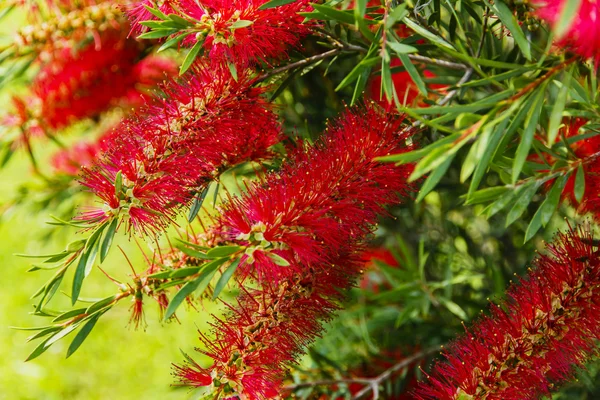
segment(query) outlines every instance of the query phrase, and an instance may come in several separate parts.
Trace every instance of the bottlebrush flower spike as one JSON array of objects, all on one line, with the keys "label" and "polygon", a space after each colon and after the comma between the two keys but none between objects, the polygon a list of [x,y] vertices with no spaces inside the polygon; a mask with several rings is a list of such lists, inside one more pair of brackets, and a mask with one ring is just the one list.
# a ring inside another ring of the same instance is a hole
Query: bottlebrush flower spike
[{"label": "bottlebrush flower spike", "polygon": [[[299,47],[301,39],[310,32],[310,26],[303,23],[304,18],[297,13],[307,11],[309,0],[299,0],[288,4],[261,10],[260,7],[267,2],[263,0],[176,0],[177,5],[176,12],[181,17],[190,21],[194,27],[196,34],[189,35],[183,41],[184,45],[191,46],[199,41],[203,42],[203,46],[212,62],[219,63],[231,62],[243,68],[272,60],[280,60],[287,57],[287,50],[291,47]],[[147,17],[147,9],[136,6],[128,12],[133,24]],[[172,1],[162,2],[163,8],[168,6]],[[142,28],[135,27],[137,32]]]},{"label": "bottlebrush flower spike", "polygon": [[290,161],[284,166],[281,172],[253,185],[246,195],[234,199],[224,206],[214,234],[247,247],[247,253],[242,259],[239,270],[261,281],[291,276],[309,265],[323,263],[350,237],[363,237],[369,233],[386,206],[398,202],[398,194],[404,194],[408,188],[406,181],[413,168],[409,165],[397,166],[375,162],[376,157],[407,151],[406,139],[413,134],[413,130],[402,125],[403,117],[385,116],[374,104],[363,108],[346,112],[337,124],[328,126],[328,134],[312,148],[298,150],[289,156]]},{"label": "bottlebrush flower spike", "polygon": [[103,208],[84,212],[79,218],[100,223],[114,217],[125,217],[128,221],[128,230],[148,234],[158,231],[171,223],[177,212],[190,202],[196,192],[201,191],[225,170],[242,162],[262,159],[271,156],[269,148],[280,140],[280,126],[268,103],[260,96],[265,90],[252,87],[253,81],[246,75],[240,75],[236,82],[226,68],[196,69],[184,80],[172,81],[162,86],[163,98],[157,98],[119,126],[110,144],[110,149],[94,167],[85,171],[82,182],[104,202]]},{"label": "bottlebrush flower spike", "polygon": [[[593,59],[597,64],[600,60],[600,24],[598,24],[600,17],[600,3],[593,0],[582,0],[580,7],[569,28],[564,37],[559,40],[558,45],[566,47],[586,59]],[[557,23],[562,13],[566,1],[562,0],[544,0],[534,2],[534,6],[537,7],[536,15],[553,25]]]},{"label": "bottlebrush flower spike", "polygon": [[200,335],[207,351],[199,350],[215,361],[210,368],[203,368],[193,361],[174,369],[184,385],[210,386],[211,394],[218,398],[269,399],[278,397],[285,370],[321,332],[321,321],[329,319],[348,289],[354,284],[364,264],[362,254],[367,239],[385,206],[398,202],[399,196],[408,190],[407,181],[411,166],[396,167],[374,161],[375,157],[408,150],[406,140],[413,130],[402,126],[402,117],[382,114],[374,105],[346,112],[314,147],[295,151],[280,172],[269,175],[262,181],[251,186],[246,194],[228,202],[212,235],[246,246],[247,250],[238,267],[240,281],[250,276],[258,281],[259,289],[245,289],[225,319],[218,319],[214,326],[215,339]]},{"label": "bottlebrush flower spike", "polygon": [[[60,57],[53,59],[42,67],[32,84],[32,96],[24,102],[30,110],[30,114],[17,119],[20,126],[33,124],[29,119],[36,120],[34,125],[46,130],[58,130],[84,118],[95,118],[112,107],[120,105],[139,105],[143,101],[144,91],[156,85],[159,74],[164,79],[168,73],[174,74],[175,65],[172,61],[155,57],[139,60],[142,55],[143,48],[137,41],[125,39],[120,32],[114,32],[101,38],[99,47],[91,44],[78,51],[75,47],[63,48],[60,52]],[[159,68],[163,70],[159,73],[155,72]]]},{"label": "bottlebrush flower spike", "polygon": [[490,316],[484,317],[469,330],[464,337],[452,344],[444,353],[447,361],[437,363],[427,381],[420,386],[416,393],[416,399],[433,399],[437,400],[458,399],[518,400],[538,398],[551,392],[561,383],[571,378],[575,367],[581,366],[597,353],[596,340],[600,339],[600,305],[597,300],[600,295],[600,254],[597,250],[598,245],[588,227],[582,226],[558,235],[553,243],[548,245],[547,254],[535,259],[533,271],[507,290],[507,299],[498,306],[492,306]]},{"label": "bottlebrush flower spike", "polygon": [[112,31],[119,31],[127,26],[127,20],[119,8],[123,2],[119,0],[77,1],[66,0],[58,2],[58,7],[52,7],[53,12],[48,19],[42,19],[37,23],[23,27],[16,33],[14,41],[14,50],[16,54],[28,54],[33,51],[38,55],[42,54],[52,57],[57,57],[56,52],[64,48],[72,48],[74,43],[78,43],[90,38],[98,45],[99,38],[105,33]]}]

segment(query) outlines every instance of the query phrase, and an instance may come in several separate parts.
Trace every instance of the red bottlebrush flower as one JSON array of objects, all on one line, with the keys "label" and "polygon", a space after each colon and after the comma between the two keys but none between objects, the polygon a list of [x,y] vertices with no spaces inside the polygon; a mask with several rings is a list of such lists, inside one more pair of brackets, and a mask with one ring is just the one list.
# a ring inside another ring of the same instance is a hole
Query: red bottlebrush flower
[{"label": "red bottlebrush flower", "polygon": [[397,202],[398,196],[407,190],[406,180],[411,168],[407,166],[397,167],[375,161],[376,157],[407,150],[406,140],[413,130],[402,127],[402,117],[383,114],[373,106],[347,112],[314,147],[295,151],[282,170],[251,186],[246,194],[228,202],[213,234],[248,247],[238,267],[242,280],[247,276],[255,277],[260,285],[258,289],[245,289],[227,317],[214,323],[214,340],[201,335],[201,339],[207,349],[204,353],[213,359],[213,366],[203,368],[192,362],[176,369],[176,373],[184,383],[196,385],[189,377],[197,375],[202,378],[197,385],[206,386],[205,376],[212,377],[211,389],[216,398],[228,398],[235,395],[250,399],[268,399],[278,396],[285,369],[321,331],[321,321],[329,319],[347,289],[353,285],[364,264],[360,257],[367,238],[385,206]]},{"label": "red bottlebrush flower", "polygon": [[571,377],[576,366],[580,366],[596,353],[596,340],[600,339],[600,311],[598,301],[600,282],[600,255],[592,235],[586,227],[580,227],[559,235],[548,247],[546,254],[534,261],[534,269],[524,278],[507,290],[507,298],[501,305],[492,307],[490,316],[484,317],[471,328],[464,337],[453,343],[445,353],[447,361],[436,364],[428,380],[422,384],[416,393],[416,399],[465,399],[514,400],[538,398],[543,395],[547,395],[561,383]]},{"label": "red bottlebrush flower", "polygon": [[253,81],[246,75],[240,75],[236,82],[225,68],[196,69],[183,81],[173,81],[161,87],[166,97],[157,99],[120,125],[101,161],[85,172],[82,182],[104,201],[103,210],[95,210],[83,214],[79,218],[100,223],[116,216],[128,219],[128,229],[147,234],[158,231],[171,223],[177,212],[190,202],[195,193],[202,190],[223,171],[242,162],[257,160],[270,156],[269,147],[280,141],[280,127],[267,102],[260,97],[264,90],[252,87]]},{"label": "red bottlebrush flower", "polygon": [[[597,23],[600,18],[600,5],[597,1],[589,0],[583,0],[577,13],[564,37],[559,40],[558,45],[566,47],[582,57],[587,59],[591,58],[597,63],[600,59],[600,25]],[[558,22],[558,18],[562,15],[562,11],[566,2],[562,0],[542,0],[534,2],[534,6],[538,8],[536,12],[537,15],[552,25]]]},{"label": "red bottlebrush flower", "polygon": [[[253,65],[271,60],[280,60],[287,57],[287,50],[291,47],[299,47],[300,39],[310,32],[310,26],[303,23],[304,18],[297,13],[301,11],[306,11],[309,4],[308,0],[300,0],[284,5],[263,10],[259,8],[267,2],[263,0],[240,0],[234,2],[230,0],[178,0],[178,10],[182,12],[180,16],[193,22],[198,30],[198,34],[185,37],[183,45],[192,45],[199,41],[203,41],[203,45],[211,61],[217,63],[231,62],[242,67]],[[134,19],[142,18],[136,15]]]},{"label": "red bottlebrush flower", "polygon": [[409,150],[405,140],[414,132],[402,126],[402,117],[385,116],[372,105],[363,109],[346,112],[336,125],[329,126],[330,133],[312,149],[305,150],[301,149],[290,155],[290,160],[280,173],[267,179],[268,185],[261,182],[252,186],[246,195],[232,200],[223,209],[215,234],[249,247],[247,253],[242,259],[239,270],[246,274],[251,274],[260,281],[288,277],[309,265],[322,263],[351,237],[361,237],[369,233],[385,206],[398,202],[398,194],[404,193],[407,188],[406,180],[413,167],[376,163],[373,158]]}]

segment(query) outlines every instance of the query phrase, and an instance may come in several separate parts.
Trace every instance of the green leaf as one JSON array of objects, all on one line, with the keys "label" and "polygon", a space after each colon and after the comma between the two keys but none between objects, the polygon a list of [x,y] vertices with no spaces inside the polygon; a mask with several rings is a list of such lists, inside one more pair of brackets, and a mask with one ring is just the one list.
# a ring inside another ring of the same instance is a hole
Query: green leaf
[{"label": "green leaf", "polygon": [[50,346],[46,343],[52,338],[49,338],[39,344],[27,358],[24,362],[30,361],[38,357],[46,351],[49,347]]},{"label": "green leaf", "polygon": [[527,184],[526,187],[519,191],[516,201],[506,217],[506,228],[510,225],[520,217],[530,203],[533,197],[541,184],[540,180],[533,183]]},{"label": "green leaf", "polygon": [[180,42],[186,37],[191,34],[188,32],[186,32],[179,35],[169,39],[166,41],[158,48],[157,53],[159,53],[167,49],[172,47]]},{"label": "green leaf", "polygon": [[389,47],[395,52],[398,54],[402,54],[413,53],[418,51],[415,47],[398,42],[393,38],[387,42],[388,47]]},{"label": "green leaf", "polygon": [[563,5],[560,12],[560,16],[557,22],[553,26],[553,30],[557,40],[561,39],[569,30],[577,15],[581,6],[582,0],[566,0],[562,2]]},{"label": "green leaf", "polygon": [[199,272],[202,268],[201,266],[199,267],[195,267],[181,268],[174,270],[169,273],[169,278],[175,279],[180,278],[182,278],[193,275]]},{"label": "green leaf", "polygon": [[475,168],[474,174],[471,180],[468,192],[468,199],[467,204],[472,204],[470,201],[472,195],[479,185],[487,170],[490,163],[494,158],[499,149],[499,145],[505,133],[506,125],[507,127],[509,121],[508,118],[497,125],[492,134],[490,139],[485,148],[481,148],[483,153]]},{"label": "green leaf", "polygon": [[112,244],[116,231],[118,224],[118,219],[114,218],[107,230],[103,239],[100,252],[100,262],[103,262],[107,256]]},{"label": "green leaf", "polygon": [[241,246],[219,246],[213,248],[206,253],[206,255],[210,258],[217,258],[229,256],[243,249]]},{"label": "green leaf", "polygon": [[86,308],[78,308],[80,309],[76,309],[65,312],[61,314],[52,320],[52,322],[57,322],[71,318],[79,315],[84,313],[86,310]]},{"label": "green leaf", "polygon": [[498,198],[506,193],[509,189],[505,186],[496,186],[482,189],[474,192],[470,194],[465,202],[466,205],[470,205],[484,203]]},{"label": "green leaf", "polygon": [[537,127],[538,121],[540,117],[544,101],[545,91],[545,84],[538,91],[535,97],[532,108],[530,109],[526,119],[524,131],[515,155],[512,172],[512,179],[513,185],[517,181],[527,158],[532,144]]},{"label": "green leaf", "polygon": [[417,24],[407,17],[403,17],[403,22],[411,29],[423,37],[436,44],[443,47],[450,49],[454,49],[453,46],[438,36],[430,32],[426,29]]},{"label": "green leaf", "polygon": [[196,194],[192,203],[188,216],[188,222],[193,222],[193,221],[197,215],[200,210],[208,192],[209,187],[207,185],[202,191]]},{"label": "green leaf", "polygon": [[419,73],[410,59],[406,54],[397,53],[400,60],[413,81],[421,93],[426,96],[427,94],[427,90],[426,86]]},{"label": "green leaf", "polygon": [[230,72],[233,78],[236,82],[238,81],[238,77],[236,65],[234,63],[230,62],[228,62],[227,65]]},{"label": "green leaf", "polygon": [[289,261],[277,254],[272,252],[268,252],[267,255],[275,264],[279,266],[286,267],[290,265]]},{"label": "green leaf", "polygon": [[466,313],[459,305],[452,301],[448,299],[441,297],[436,298],[452,313],[458,317],[462,320],[468,320],[468,317]]},{"label": "green leaf", "polygon": [[296,1],[297,0],[272,0],[264,4],[259,7],[259,10],[265,10],[271,8],[273,8],[285,5],[290,4]]},{"label": "green leaf", "polygon": [[[385,98],[389,100],[393,99],[395,91],[392,79],[392,74],[391,74],[389,57],[382,57],[381,74],[381,86],[385,95]],[[385,53],[387,54],[387,50]]]},{"label": "green leaf", "polygon": [[167,20],[168,18],[169,17],[158,9],[155,9],[146,5],[144,5],[145,9],[159,19],[163,20]]},{"label": "green leaf", "polygon": [[183,244],[178,243],[174,246],[185,254],[193,258],[200,259],[209,260],[213,258],[207,256],[207,254],[190,248],[186,246]]},{"label": "green leaf", "polygon": [[546,197],[539,210],[541,214],[541,224],[545,227],[550,220],[556,209],[559,203],[561,195],[565,187],[571,173],[567,173],[556,180],[550,191],[547,193]]},{"label": "green leaf", "polygon": [[237,258],[227,268],[223,273],[217,282],[214,289],[213,296],[213,300],[217,299],[220,294],[227,284],[235,272],[239,264],[241,259]]},{"label": "green leaf", "polygon": [[188,53],[185,58],[180,68],[179,74],[182,75],[191,67],[194,61],[201,51],[203,47],[203,42],[201,41],[197,41]]},{"label": "green leaf", "polygon": [[354,25],[355,21],[354,15],[352,13],[338,10],[328,6],[319,4],[312,4],[312,7],[316,10],[321,14],[328,18],[341,22],[352,25]]},{"label": "green leaf", "polygon": [[562,85],[558,93],[553,107],[549,117],[548,138],[548,143],[550,147],[555,143],[562,120],[565,107],[568,98],[568,94],[570,86],[570,82],[572,77],[571,73],[565,72],[564,74]]},{"label": "green leaf", "polygon": [[189,27],[194,25],[194,23],[186,19],[181,17],[180,15],[174,14],[169,14],[168,16],[169,20],[170,20],[183,27]]},{"label": "green leaf", "polygon": [[157,29],[141,34],[136,38],[139,39],[157,39],[161,38],[166,37],[175,33],[179,32],[179,30],[178,29],[168,28],[163,28],[161,29]]},{"label": "green leaf", "polygon": [[177,293],[170,302],[165,312],[164,321],[168,320],[171,317],[182,302],[197,289],[200,289],[200,294],[205,290],[213,276],[216,272],[220,265],[227,261],[227,258],[222,258],[213,261],[205,265],[200,274],[196,279],[185,284]]},{"label": "green leaf", "polygon": [[62,329],[62,330],[51,337],[50,337],[46,343],[46,346],[49,346],[53,344],[66,336],[76,329],[79,325],[79,323],[74,323],[70,325]]},{"label": "green leaf", "polygon": [[420,190],[416,200],[417,203],[424,199],[426,195],[430,193],[435,187],[446,173],[451,164],[453,160],[455,155],[454,154],[448,158],[428,176]]},{"label": "green leaf", "polygon": [[90,315],[112,304],[117,297],[119,295],[111,295],[92,304],[86,309],[86,314]]},{"label": "green leaf", "polygon": [[510,32],[517,45],[527,60],[531,61],[531,50],[530,45],[510,8],[501,0],[496,0],[493,5],[490,5],[502,22]]},{"label": "green leaf", "polygon": [[407,3],[402,3],[392,10],[391,11],[388,15],[386,22],[385,29],[388,30],[392,28],[396,23],[397,21],[401,20],[406,17],[408,13],[406,10]]},{"label": "green leaf", "polygon": [[249,20],[237,20],[229,25],[230,30],[231,29],[235,29],[244,28],[252,25],[253,23],[253,21]]},{"label": "green leaf", "polygon": [[81,345],[89,335],[100,317],[104,313],[102,312],[91,317],[81,329],[77,334],[71,343],[67,351],[66,358],[69,358]]},{"label": "green leaf", "polygon": [[52,326],[41,330],[35,334],[30,336],[26,339],[26,342],[28,342],[41,338],[50,334],[58,331],[62,329],[62,327],[60,326]]},{"label": "green leaf", "polygon": [[575,198],[577,202],[582,202],[585,191],[585,174],[584,169],[582,164],[579,164],[576,174],[574,186],[574,192]]}]

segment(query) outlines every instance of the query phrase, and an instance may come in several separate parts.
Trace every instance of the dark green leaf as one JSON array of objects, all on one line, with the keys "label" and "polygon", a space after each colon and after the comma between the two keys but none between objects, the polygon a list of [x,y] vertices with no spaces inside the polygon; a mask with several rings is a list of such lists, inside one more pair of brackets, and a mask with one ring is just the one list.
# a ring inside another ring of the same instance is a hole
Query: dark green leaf
[{"label": "dark green leaf", "polygon": [[197,215],[200,210],[208,192],[208,186],[206,186],[201,192],[196,194],[192,203],[188,216],[188,222],[193,222],[193,221]]},{"label": "dark green leaf", "polygon": [[348,24],[354,25],[355,21],[354,15],[352,13],[335,9],[326,5],[316,4],[312,4],[312,7],[316,10],[321,14],[331,19]]},{"label": "dark green leaf", "polygon": [[66,358],[70,357],[81,345],[89,335],[100,317],[103,313],[101,312],[91,317],[81,329],[77,334],[71,343],[67,351]]},{"label": "dark green leaf", "polygon": [[541,182],[537,181],[535,183],[529,184],[523,189],[518,193],[517,199],[508,214],[506,220],[506,226],[510,225],[520,217],[530,203],[533,197],[541,184]]},{"label": "dark green leaf", "polygon": [[57,322],[71,318],[77,316],[86,312],[86,308],[79,308],[81,309],[77,309],[71,310],[61,314],[52,320],[52,322]]},{"label": "dark green leaf", "polygon": [[164,28],[160,29],[156,29],[142,34],[137,37],[137,39],[157,39],[165,37],[173,34],[178,32],[179,30],[178,29],[168,28]]},{"label": "dark green leaf", "polygon": [[419,73],[410,59],[406,54],[397,53],[400,60],[413,81],[421,93],[426,96],[427,94],[427,90],[426,86]]},{"label": "dark green leaf", "polygon": [[264,4],[259,7],[260,10],[265,10],[270,8],[274,8],[280,6],[290,4],[296,1],[297,0],[272,0]]},{"label": "dark green leaf", "polygon": [[434,189],[441,179],[445,174],[450,166],[454,158],[454,154],[448,158],[428,176],[420,190],[416,200],[417,203],[424,199],[425,196]]},{"label": "dark green leaf", "polygon": [[25,361],[30,361],[38,357],[46,351],[49,347],[50,346],[46,343],[52,338],[49,338],[42,342],[41,342],[27,358]]},{"label": "dark green leaf", "polygon": [[572,77],[570,73],[566,72],[564,74],[562,85],[558,93],[553,107],[549,117],[548,137],[548,141],[549,145],[553,145],[555,142],[558,134],[559,128],[563,118],[563,114],[568,97],[570,82]]},{"label": "dark green leaf", "polygon": [[94,303],[87,308],[86,313],[86,314],[90,315],[110,305],[114,302],[118,295],[111,295]]},{"label": "dark green leaf", "polygon": [[585,191],[585,174],[584,169],[582,164],[580,164],[577,169],[575,181],[574,186],[574,192],[575,198],[577,202],[582,202]]},{"label": "dark green leaf", "polygon": [[492,200],[498,199],[501,195],[505,194],[509,189],[505,186],[499,186],[493,187],[486,188],[476,191],[469,195],[469,196],[464,204],[470,205],[483,203],[488,202]]},{"label": "dark green leaf", "polygon": [[545,95],[545,87],[543,84],[535,96],[535,98],[532,109],[528,110],[528,113],[525,124],[525,128],[520,142],[515,155],[515,159],[513,164],[512,177],[512,182],[515,184],[519,177],[524,164],[529,154],[537,127],[538,121],[540,117]]},{"label": "dark green leaf", "polygon": [[174,270],[175,271],[170,272],[169,277],[174,279],[178,278],[182,278],[193,275],[199,272],[200,271],[202,267],[189,267],[187,268],[182,268]]}]

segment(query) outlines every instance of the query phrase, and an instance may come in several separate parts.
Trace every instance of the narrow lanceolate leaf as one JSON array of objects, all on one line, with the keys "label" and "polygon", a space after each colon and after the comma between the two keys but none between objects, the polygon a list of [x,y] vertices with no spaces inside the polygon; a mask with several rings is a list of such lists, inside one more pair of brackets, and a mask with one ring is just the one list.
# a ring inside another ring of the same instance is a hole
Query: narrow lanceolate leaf
[{"label": "narrow lanceolate leaf", "polygon": [[422,94],[427,97],[427,90],[426,86],[419,73],[410,59],[406,54],[396,52],[403,65],[420,92]]},{"label": "narrow lanceolate leaf", "polygon": [[219,246],[214,248],[213,248],[206,253],[207,256],[211,258],[218,258],[228,256],[233,254],[242,250],[242,247],[238,246]]},{"label": "narrow lanceolate leaf", "polygon": [[72,287],[71,298],[72,304],[74,305],[78,299],[83,281],[89,274],[97,253],[99,245],[99,237],[108,223],[105,223],[98,227],[87,240],[84,250],[80,256],[78,264],[74,275]]},{"label": "narrow lanceolate leaf", "polygon": [[232,29],[236,29],[248,27],[252,25],[253,23],[253,21],[249,20],[237,20],[229,25],[229,28]]},{"label": "narrow lanceolate leaf", "polygon": [[580,164],[577,169],[574,186],[574,195],[577,202],[582,202],[585,192],[585,172],[582,164]]},{"label": "narrow lanceolate leaf", "polygon": [[527,60],[531,60],[531,50],[530,45],[510,8],[501,0],[497,0],[491,6],[502,22],[510,32],[517,45]]},{"label": "narrow lanceolate leaf", "polygon": [[30,361],[38,357],[42,354],[50,347],[47,343],[51,338],[49,338],[44,341],[38,344],[38,345],[33,351],[27,358],[25,361]]},{"label": "narrow lanceolate leaf", "polygon": [[574,20],[577,15],[581,5],[582,0],[565,0],[562,7],[558,21],[554,24],[553,29],[557,39],[561,39],[569,30]]},{"label": "narrow lanceolate leaf", "polygon": [[570,84],[572,76],[570,72],[565,72],[563,75],[562,85],[558,93],[549,118],[548,137],[548,143],[550,147],[555,143],[562,120],[565,107],[567,101]]},{"label": "narrow lanceolate leaf", "polygon": [[496,186],[482,189],[471,193],[464,204],[470,205],[484,203],[494,200],[499,199],[503,195],[510,189],[505,186]]},{"label": "narrow lanceolate leaf", "polygon": [[537,181],[534,183],[530,184],[516,195],[517,198],[513,206],[509,212],[506,219],[506,226],[510,225],[518,219],[523,213],[531,202],[532,199],[542,182]]},{"label": "narrow lanceolate leaf", "polygon": [[214,289],[213,296],[213,300],[217,299],[220,294],[227,284],[235,272],[241,260],[238,258],[231,263],[223,273],[217,282]]},{"label": "narrow lanceolate leaf", "polygon": [[490,163],[494,158],[499,149],[499,145],[506,132],[505,130],[509,120],[508,118],[496,126],[486,147],[483,151],[483,154],[476,167],[470,184],[468,193],[469,195],[467,203],[470,204],[471,197],[479,185],[487,170]]},{"label": "narrow lanceolate leaf", "polygon": [[118,220],[116,217],[111,223],[108,228],[103,239],[100,251],[100,260],[101,264],[104,261],[108,254],[112,244],[116,231],[118,224]]},{"label": "narrow lanceolate leaf", "polygon": [[462,165],[460,173],[460,182],[463,183],[469,178],[485,154],[493,128],[491,125],[485,127],[481,135],[477,138],[475,143],[471,146],[467,155]]},{"label": "narrow lanceolate leaf", "polygon": [[195,218],[200,210],[208,192],[208,186],[195,196],[191,206],[190,209],[188,216],[188,222],[192,222]]},{"label": "narrow lanceolate leaf", "polygon": [[260,10],[266,10],[266,9],[278,7],[284,5],[290,4],[298,0],[272,0],[264,4],[259,7]]},{"label": "narrow lanceolate leaf", "polygon": [[439,182],[445,174],[450,166],[454,158],[454,154],[448,158],[438,167],[431,173],[425,181],[416,199],[416,202],[419,202],[425,198],[425,196],[431,192]]},{"label": "narrow lanceolate leaf", "polygon": [[100,317],[104,312],[99,312],[101,313],[96,314],[90,318],[77,334],[71,343],[67,351],[66,358],[70,357],[81,345],[89,335]]},{"label": "narrow lanceolate leaf", "polygon": [[404,17],[402,21],[412,30],[419,34],[433,43],[446,48],[453,50],[455,48],[451,44],[447,42],[440,37],[430,32],[426,29],[414,22],[408,17]]},{"label": "narrow lanceolate leaf", "polygon": [[197,278],[185,284],[173,298],[170,302],[165,312],[164,321],[168,320],[175,312],[179,306],[187,297],[191,295],[197,290],[199,291],[198,295],[202,294],[218,269],[223,263],[227,261],[227,258],[221,258],[206,264],[205,265]]},{"label": "narrow lanceolate leaf", "polygon": [[180,75],[183,75],[192,65],[196,58],[199,54],[201,51],[203,47],[203,42],[201,41],[197,41],[188,53],[185,58],[181,66],[179,71]]},{"label": "narrow lanceolate leaf", "polygon": [[558,178],[544,201],[539,207],[527,228],[525,235],[524,242],[529,241],[537,232],[541,227],[546,226],[557,207],[563,190],[566,184],[569,175],[568,174]]},{"label": "narrow lanceolate leaf", "polygon": [[538,91],[535,98],[532,109],[530,110],[525,122],[525,128],[515,156],[512,173],[512,181],[514,185],[518,179],[522,169],[531,148],[543,105],[545,94],[545,84]]},{"label": "narrow lanceolate leaf", "polygon": [[389,47],[395,52],[398,54],[405,54],[410,53],[417,52],[417,49],[415,47],[401,43],[392,38],[387,43],[388,47]]},{"label": "narrow lanceolate leaf", "polygon": [[312,4],[313,8],[321,14],[330,19],[345,23],[347,24],[354,25],[355,19],[353,13],[338,10],[326,5]]},{"label": "narrow lanceolate leaf", "polygon": [[270,252],[266,254],[268,255],[268,257],[277,265],[279,266],[286,267],[290,265],[289,261],[279,255],[275,253]]}]

